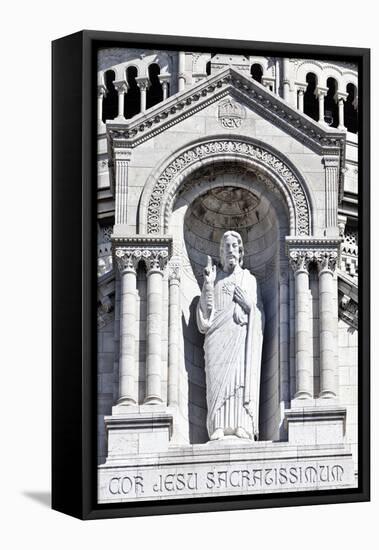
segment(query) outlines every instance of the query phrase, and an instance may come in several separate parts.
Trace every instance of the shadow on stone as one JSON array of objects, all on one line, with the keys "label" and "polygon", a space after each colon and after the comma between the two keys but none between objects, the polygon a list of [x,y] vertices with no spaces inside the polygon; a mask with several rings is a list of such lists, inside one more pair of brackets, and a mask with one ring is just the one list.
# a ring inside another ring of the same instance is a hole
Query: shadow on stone
[{"label": "shadow on stone", "polygon": [[191,356],[194,339],[198,340],[199,349],[203,349],[203,344],[204,336],[197,330],[196,317],[196,309],[199,298],[197,295],[192,301],[189,307],[190,314],[188,323],[187,325],[183,315],[182,318],[182,326],[184,341],[184,345],[185,367],[187,372],[188,382],[188,409],[189,431],[189,440],[191,444],[205,443],[208,439],[208,436],[205,423],[205,418],[201,421],[201,411],[206,411],[205,374],[203,370],[203,380],[201,386],[194,384],[192,370],[195,368],[190,358]]}]

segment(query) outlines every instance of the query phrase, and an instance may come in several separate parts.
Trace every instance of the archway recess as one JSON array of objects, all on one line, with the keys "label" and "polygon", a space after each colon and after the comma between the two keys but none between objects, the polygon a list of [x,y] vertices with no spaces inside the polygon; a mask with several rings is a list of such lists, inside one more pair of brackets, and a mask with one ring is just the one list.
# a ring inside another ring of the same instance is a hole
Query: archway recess
[{"label": "archway recess", "polygon": [[[279,319],[288,319],[287,311],[289,304],[281,294],[281,269],[288,273],[288,261],[285,251],[285,237],[288,233],[289,223],[289,208],[281,192],[274,184],[267,186],[266,178],[237,161],[204,166],[186,178],[176,196],[168,222],[167,229],[172,238],[174,256],[179,260],[180,266],[181,341],[180,346],[182,360],[179,375],[179,392],[182,396],[180,416],[183,420],[182,433],[188,430],[190,443],[201,443],[208,440],[205,426],[206,410],[203,347],[203,336],[197,331],[195,314],[197,302],[203,283],[203,271],[209,254],[217,264],[219,257],[219,245],[222,234],[231,229],[238,231],[243,239],[245,252],[244,264],[257,278],[267,321],[265,331],[262,359],[262,370],[260,400],[260,429],[261,439],[278,439],[282,420],[281,413],[290,399],[288,391],[289,369],[288,347],[285,353],[280,353],[280,335],[284,328]],[[285,328],[288,334],[288,321]]]},{"label": "archway recess", "polygon": [[186,148],[178,151],[158,167],[148,180],[141,198],[139,213],[140,227],[140,234],[163,234],[167,233],[169,219],[178,193],[184,181],[201,167],[233,162],[239,162],[241,169],[258,171],[261,179],[265,181],[268,188],[276,188],[281,194],[288,207],[289,215],[289,235],[309,236],[312,231],[312,212],[310,196],[304,179],[295,167],[281,153],[258,141],[250,138],[232,137],[228,136],[194,143]]}]

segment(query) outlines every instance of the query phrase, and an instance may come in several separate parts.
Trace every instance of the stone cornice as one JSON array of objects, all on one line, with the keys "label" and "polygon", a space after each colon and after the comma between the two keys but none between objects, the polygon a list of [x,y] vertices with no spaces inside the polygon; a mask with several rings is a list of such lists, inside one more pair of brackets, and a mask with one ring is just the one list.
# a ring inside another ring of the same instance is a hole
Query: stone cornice
[{"label": "stone cornice", "polygon": [[238,99],[265,118],[272,122],[319,154],[334,154],[338,156],[344,156],[345,142],[346,137],[345,133],[319,124],[290,105],[258,83],[234,69],[229,67],[213,76],[209,77],[190,89],[180,92],[169,98],[146,113],[141,113],[128,122],[107,122],[107,130],[108,138],[115,147],[135,147],[188,117],[207,106],[219,100],[228,94],[234,95]]},{"label": "stone cornice", "polygon": [[165,246],[169,247],[170,251],[172,246],[172,237],[167,235],[144,235],[122,236],[118,236],[112,235],[112,239],[113,247],[123,246],[132,246],[137,247],[142,245],[149,246]]},{"label": "stone cornice", "polygon": [[340,238],[308,237],[286,237],[286,246],[287,252],[291,249],[329,249],[338,250],[341,243],[343,239],[339,237]]}]

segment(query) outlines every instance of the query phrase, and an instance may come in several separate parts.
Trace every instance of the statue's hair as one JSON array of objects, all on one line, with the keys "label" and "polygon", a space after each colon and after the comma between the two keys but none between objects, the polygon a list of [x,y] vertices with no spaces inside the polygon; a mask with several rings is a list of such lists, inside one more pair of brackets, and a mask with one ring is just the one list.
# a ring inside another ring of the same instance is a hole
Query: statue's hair
[{"label": "statue's hair", "polygon": [[239,264],[242,268],[243,263],[244,251],[244,247],[241,235],[237,232],[232,230],[229,230],[224,233],[221,239],[220,244],[220,257],[222,266],[224,266],[225,259],[224,256],[224,242],[228,236],[231,236],[237,239],[239,247],[239,251],[240,255],[239,260]]}]

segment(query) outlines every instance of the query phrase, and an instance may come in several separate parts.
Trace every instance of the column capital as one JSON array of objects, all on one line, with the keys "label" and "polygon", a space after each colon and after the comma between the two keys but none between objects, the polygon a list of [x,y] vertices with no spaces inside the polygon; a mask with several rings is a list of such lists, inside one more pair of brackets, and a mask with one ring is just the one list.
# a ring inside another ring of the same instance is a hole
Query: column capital
[{"label": "column capital", "polygon": [[148,274],[154,271],[162,274],[171,256],[172,250],[172,239],[168,236],[155,237],[138,235],[130,237],[124,237],[113,235],[112,239],[115,257],[121,259],[121,267],[124,271],[127,269],[131,270],[136,269],[140,260],[145,264]]},{"label": "column capital", "polygon": [[108,92],[107,88],[103,84],[99,84],[97,87],[97,96],[102,98],[106,96]]},{"label": "column capital", "polygon": [[142,76],[140,77],[136,77],[136,81],[138,86],[141,90],[146,90],[148,89],[150,85],[150,81],[148,77],[144,77]]},{"label": "column capital", "polygon": [[291,267],[295,272],[302,271],[308,271],[309,264],[312,262],[322,266],[328,260],[328,269],[334,271],[337,262],[339,258],[340,245],[342,241],[342,237],[332,238],[306,238],[286,237],[286,245],[287,253]]},{"label": "column capital", "polygon": [[164,74],[159,74],[158,77],[161,84],[165,83],[169,83],[171,78],[171,74],[169,73],[162,73]]},{"label": "column capital", "polygon": [[295,82],[295,86],[297,90],[300,94],[304,94],[306,92],[308,85],[307,83],[299,82]]},{"label": "column capital", "polygon": [[317,86],[315,92],[315,93],[318,97],[322,97],[327,95],[328,91],[328,88],[320,86]]},{"label": "column capital", "polygon": [[262,85],[266,87],[273,86],[274,86],[275,82],[275,77],[267,76],[262,76]]},{"label": "column capital", "polygon": [[132,153],[132,149],[128,148],[120,147],[114,147],[114,160],[117,161],[124,161],[129,162],[131,158]]},{"label": "column capital", "polygon": [[323,162],[326,168],[338,168],[340,164],[340,157],[337,155],[325,155],[323,158]]},{"label": "column capital", "polygon": [[337,91],[336,96],[338,102],[343,101],[341,102],[345,102],[348,97],[348,93],[340,91]]},{"label": "column capital", "polygon": [[318,268],[319,274],[323,272],[329,272],[334,273],[337,263],[339,255],[338,250],[331,249],[329,250],[316,250],[313,255],[313,258]]},{"label": "column capital", "polygon": [[308,273],[310,263],[312,259],[312,254],[309,250],[301,249],[292,249],[289,253],[289,262],[291,267],[295,273],[303,272]]},{"label": "column capital", "polygon": [[118,267],[119,271],[121,275],[128,272],[135,273],[139,262],[141,258],[141,254],[138,249],[121,247],[120,248],[116,248],[115,253],[116,263]]},{"label": "column capital", "polygon": [[169,256],[167,248],[163,247],[156,247],[152,248],[143,250],[142,255],[144,261],[147,269],[147,274],[155,273],[157,272],[163,275],[163,271],[168,262]]},{"label": "column capital", "polygon": [[129,88],[128,82],[124,80],[120,80],[118,81],[114,81],[113,84],[116,90],[119,94],[122,93],[127,93],[127,92]]},{"label": "column capital", "polygon": [[179,256],[172,256],[169,262],[168,263],[168,277],[169,281],[171,284],[180,282],[180,278],[181,260]]}]

